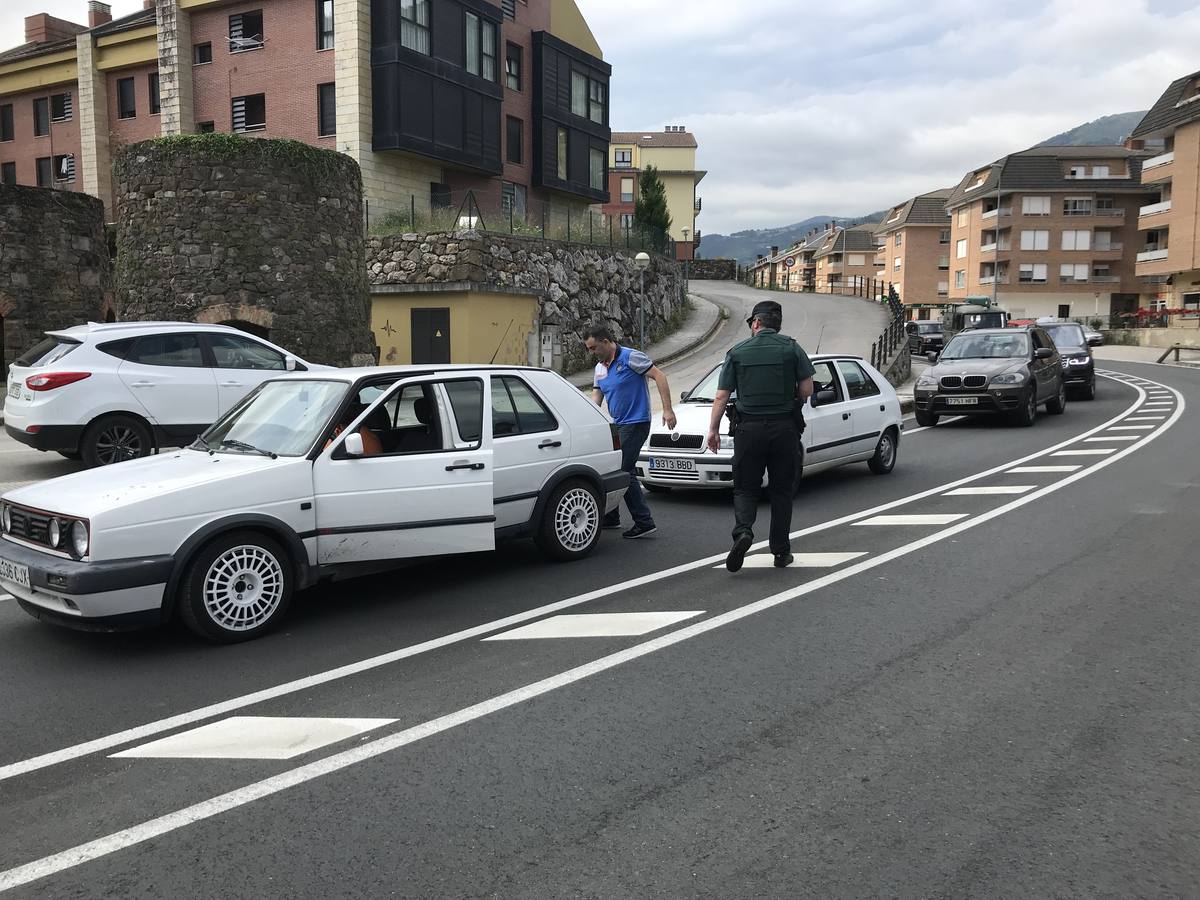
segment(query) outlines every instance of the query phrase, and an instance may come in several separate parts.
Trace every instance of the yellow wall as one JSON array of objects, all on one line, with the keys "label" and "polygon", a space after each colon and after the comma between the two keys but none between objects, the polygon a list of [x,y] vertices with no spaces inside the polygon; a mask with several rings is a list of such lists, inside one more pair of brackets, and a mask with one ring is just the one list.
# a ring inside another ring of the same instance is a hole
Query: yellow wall
[{"label": "yellow wall", "polygon": [[110,70],[155,61],[157,57],[157,25],[151,24],[139,28],[101,37],[96,42],[96,66],[102,70]]},{"label": "yellow wall", "polygon": [[675,148],[643,147],[640,154],[641,166],[652,165],[660,170],[671,171],[691,171],[695,169],[696,157],[696,148]]},{"label": "yellow wall", "polygon": [[581,12],[573,0],[551,0],[550,33],[572,45],[595,57],[603,59],[603,53]]},{"label": "yellow wall", "polygon": [[535,296],[486,293],[470,291],[449,291],[443,292],[391,294],[379,293],[372,296],[371,322],[377,345],[381,348],[380,365],[411,365],[411,309],[450,308],[451,362],[455,364],[487,364],[493,361],[497,364],[527,365],[528,361],[527,339],[533,330],[539,302]]},{"label": "yellow wall", "polygon": [[76,80],[77,76],[76,50],[71,48],[62,51],[0,65],[0,96]]},{"label": "yellow wall", "polygon": [[677,240],[683,240],[682,228],[689,228],[689,239],[693,238],[695,233],[694,214],[694,201],[695,185],[694,176],[668,176],[660,176],[664,184],[669,212],[671,217],[671,236]]}]

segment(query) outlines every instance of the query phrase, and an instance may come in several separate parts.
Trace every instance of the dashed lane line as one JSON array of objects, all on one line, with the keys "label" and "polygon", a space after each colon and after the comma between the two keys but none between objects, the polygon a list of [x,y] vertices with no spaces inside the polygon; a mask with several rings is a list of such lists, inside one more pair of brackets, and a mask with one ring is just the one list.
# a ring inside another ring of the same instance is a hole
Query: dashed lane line
[{"label": "dashed lane line", "polygon": [[999,485],[994,486],[964,487],[948,492],[943,496],[976,496],[999,495],[1020,495],[1036,489],[1038,485]]}]

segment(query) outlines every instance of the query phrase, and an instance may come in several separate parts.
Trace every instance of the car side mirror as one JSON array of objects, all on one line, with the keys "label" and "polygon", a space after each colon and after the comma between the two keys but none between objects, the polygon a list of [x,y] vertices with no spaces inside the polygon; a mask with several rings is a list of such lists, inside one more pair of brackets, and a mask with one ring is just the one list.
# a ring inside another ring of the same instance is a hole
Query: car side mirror
[{"label": "car side mirror", "polygon": [[686,390],[681,392],[680,397],[681,402],[686,402],[689,398],[692,391]]},{"label": "car side mirror", "polygon": [[1036,359],[1042,360],[1051,358],[1055,352],[1049,348],[1041,347],[1043,348],[1037,348],[1034,355]]},{"label": "car side mirror", "polygon": [[817,392],[813,397],[812,405],[815,407],[836,402],[837,396],[836,391],[831,389],[825,389]]},{"label": "car side mirror", "polygon": [[930,351],[926,353],[927,360],[932,364],[936,364],[939,357],[939,353],[935,351]]},{"label": "car side mirror", "polygon": [[357,431],[348,434],[344,442],[344,446],[347,456],[352,457],[363,457],[365,453],[362,435]]},{"label": "car side mirror", "polygon": [[290,371],[296,371],[298,367],[298,362],[296,358],[290,355],[285,355],[285,370]]}]

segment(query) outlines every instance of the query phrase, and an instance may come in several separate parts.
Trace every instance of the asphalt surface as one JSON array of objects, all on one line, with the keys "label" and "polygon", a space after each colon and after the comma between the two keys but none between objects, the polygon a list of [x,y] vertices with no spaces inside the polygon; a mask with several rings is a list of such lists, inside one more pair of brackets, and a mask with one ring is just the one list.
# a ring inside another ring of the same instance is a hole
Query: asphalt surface
[{"label": "asphalt surface", "polygon": [[[175,629],[128,635],[85,635],[44,626],[0,600],[0,893],[32,897],[1179,897],[1200,895],[1200,699],[1193,548],[1200,507],[1199,370],[1111,362],[1121,380],[1103,379],[1097,399],[1022,429],[991,421],[956,420],[905,434],[895,472],[873,477],[862,464],[807,480],[795,508],[796,552],[858,555],[821,568],[723,570],[732,517],[728,495],[678,492],[652,497],[659,534],[631,543],[608,531],[594,556],[573,565],[548,565],[528,542],[320,588],[299,597],[283,630],[251,644],[212,648]],[[383,719],[358,735],[285,759],[115,758],[111,755],[233,716]],[[679,613],[678,621],[638,636],[483,639],[562,614]],[[865,524],[877,515],[941,516],[940,524]],[[1069,472],[1013,472],[1012,467],[1081,466]],[[1013,492],[947,496],[951,490],[981,487]]]}]

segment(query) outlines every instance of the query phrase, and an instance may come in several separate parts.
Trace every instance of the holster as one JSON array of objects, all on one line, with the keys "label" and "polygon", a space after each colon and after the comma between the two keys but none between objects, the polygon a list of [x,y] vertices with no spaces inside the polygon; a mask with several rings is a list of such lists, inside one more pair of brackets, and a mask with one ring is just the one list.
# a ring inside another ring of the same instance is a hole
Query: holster
[{"label": "holster", "polygon": [[726,406],[725,414],[730,423],[729,432],[731,436],[735,435],[738,427],[741,422],[741,413],[734,401],[729,401]]},{"label": "holster", "polygon": [[805,400],[797,399],[793,400],[792,418],[798,434],[803,434],[806,427],[804,412]]}]

